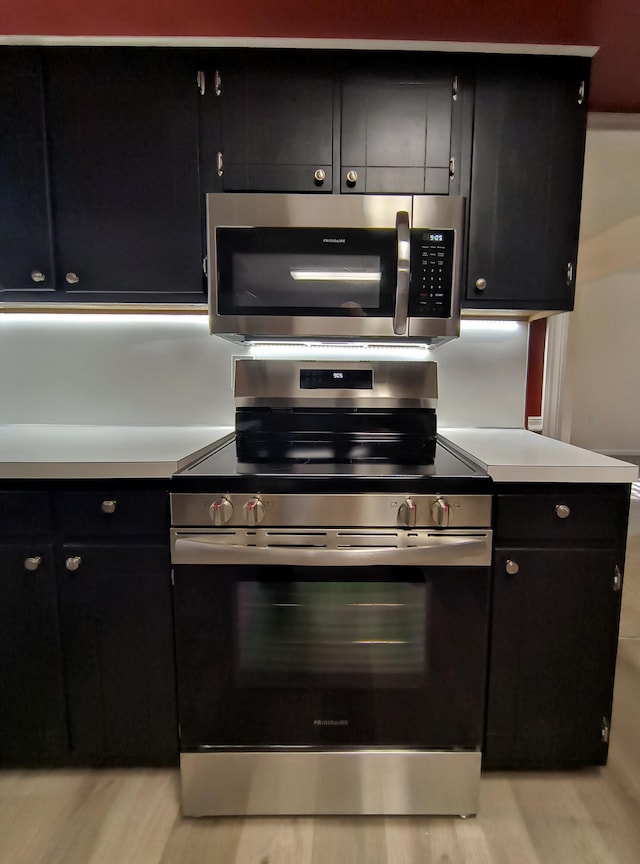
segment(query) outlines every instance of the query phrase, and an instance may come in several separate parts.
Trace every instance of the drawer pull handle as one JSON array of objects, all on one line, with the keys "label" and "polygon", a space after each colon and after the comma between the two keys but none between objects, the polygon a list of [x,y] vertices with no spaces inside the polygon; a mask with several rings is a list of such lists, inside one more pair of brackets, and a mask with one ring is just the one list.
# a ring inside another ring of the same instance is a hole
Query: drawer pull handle
[{"label": "drawer pull handle", "polygon": [[80,566],[82,558],[77,556],[67,558],[65,562],[65,566],[68,571],[74,572],[78,570]]},{"label": "drawer pull handle", "polygon": [[571,511],[568,505],[560,504],[555,506],[555,512],[558,518],[565,519],[569,517]]},{"label": "drawer pull handle", "polygon": [[37,570],[42,562],[42,558],[39,556],[33,556],[25,559],[24,566],[27,571],[33,572]]},{"label": "drawer pull handle", "polygon": [[516,575],[519,571],[519,565],[514,561],[510,559],[506,561],[505,568],[507,574],[512,575]]},{"label": "drawer pull handle", "polygon": [[103,513],[108,514],[113,514],[116,510],[117,504],[116,500],[104,500],[101,505],[101,509]]}]

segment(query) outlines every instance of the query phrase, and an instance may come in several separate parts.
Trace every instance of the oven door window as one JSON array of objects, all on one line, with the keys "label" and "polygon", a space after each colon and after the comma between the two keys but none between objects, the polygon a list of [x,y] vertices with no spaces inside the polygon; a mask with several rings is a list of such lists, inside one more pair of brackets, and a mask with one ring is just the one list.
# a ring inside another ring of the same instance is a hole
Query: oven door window
[{"label": "oven door window", "polygon": [[236,586],[236,654],[235,673],[238,686],[291,688],[312,686],[365,688],[378,687],[424,687],[426,671],[425,634],[429,586],[421,579],[417,582],[375,582],[241,581]]},{"label": "oven door window", "polygon": [[344,317],[353,316],[388,316],[393,313],[395,273],[397,259],[395,231],[387,229],[256,228],[217,228],[216,236],[218,299],[218,313],[227,315],[316,316]]},{"label": "oven door window", "polygon": [[489,567],[433,567],[193,566],[176,564],[174,597],[179,699],[182,748],[249,746],[403,746],[436,748],[479,747],[482,742],[489,616]]}]

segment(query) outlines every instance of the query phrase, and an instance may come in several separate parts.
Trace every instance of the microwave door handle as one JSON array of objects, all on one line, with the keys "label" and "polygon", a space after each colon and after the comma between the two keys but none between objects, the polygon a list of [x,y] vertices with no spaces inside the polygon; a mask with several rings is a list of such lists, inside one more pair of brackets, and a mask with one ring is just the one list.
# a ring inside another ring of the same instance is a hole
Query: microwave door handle
[{"label": "microwave door handle", "polygon": [[397,255],[397,271],[395,308],[393,324],[394,335],[406,335],[408,312],[410,281],[410,240],[409,215],[407,211],[398,211],[396,215]]}]

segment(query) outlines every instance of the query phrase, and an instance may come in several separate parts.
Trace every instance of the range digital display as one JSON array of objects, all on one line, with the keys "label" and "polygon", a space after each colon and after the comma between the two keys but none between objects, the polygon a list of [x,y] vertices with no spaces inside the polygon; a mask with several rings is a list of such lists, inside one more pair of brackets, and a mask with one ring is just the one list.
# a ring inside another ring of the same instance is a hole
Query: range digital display
[{"label": "range digital display", "polygon": [[300,389],[373,389],[373,370],[335,369],[300,369]]}]

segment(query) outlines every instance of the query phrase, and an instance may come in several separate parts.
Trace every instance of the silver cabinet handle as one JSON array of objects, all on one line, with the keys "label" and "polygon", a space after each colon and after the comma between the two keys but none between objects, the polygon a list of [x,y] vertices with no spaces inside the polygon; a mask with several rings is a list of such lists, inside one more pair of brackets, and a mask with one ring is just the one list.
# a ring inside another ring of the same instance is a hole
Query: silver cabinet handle
[{"label": "silver cabinet handle", "polygon": [[555,512],[558,518],[563,519],[568,518],[571,512],[569,506],[564,504],[560,504],[555,506]]},{"label": "silver cabinet handle", "polygon": [[25,559],[24,566],[26,570],[31,572],[36,571],[39,567],[42,561],[41,556],[33,556]]},{"label": "silver cabinet handle", "polygon": [[38,283],[44,282],[47,279],[44,273],[38,270],[33,270],[30,275],[33,282]]},{"label": "silver cabinet handle", "polygon": [[347,184],[354,186],[356,185],[358,178],[358,174],[356,170],[351,170],[347,172],[346,177]]},{"label": "silver cabinet handle", "polygon": [[77,284],[80,280],[78,275],[74,272],[69,272],[65,274],[65,279],[68,284]]},{"label": "silver cabinet handle", "polygon": [[507,560],[505,565],[505,569],[508,575],[516,575],[519,571],[519,565],[515,561],[511,560]]},{"label": "silver cabinet handle", "polygon": [[73,572],[78,570],[81,564],[82,558],[77,556],[67,558],[65,562],[65,566],[67,570]]},{"label": "silver cabinet handle", "polygon": [[117,505],[116,500],[104,500],[101,505],[101,509],[103,513],[108,514],[112,514],[116,511]]},{"label": "silver cabinet handle", "polygon": [[396,299],[393,325],[394,335],[406,335],[409,299],[410,279],[410,241],[409,214],[405,211],[399,211],[396,215],[397,249],[397,264]]},{"label": "silver cabinet handle", "polygon": [[317,183],[321,184],[326,178],[326,173],[324,169],[318,168],[314,173],[314,178]]},{"label": "silver cabinet handle", "polygon": [[486,288],[487,284],[487,280],[483,277],[479,277],[475,282],[475,288],[479,291],[484,291]]},{"label": "silver cabinet handle", "polygon": [[369,548],[365,547],[340,549],[286,547],[278,546],[259,547],[227,543],[218,543],[207,535],[178,536],[173,538],[171,559],[173,564],[232,564],[296,566],[354,566],[393,565],[404,566],[453,565],[459,562],[469,566],[486,566],[490,563],[491,549],[491,534],[476,538],[458,538],[434,537],[428,544],[407,548],[387,547]]}]

